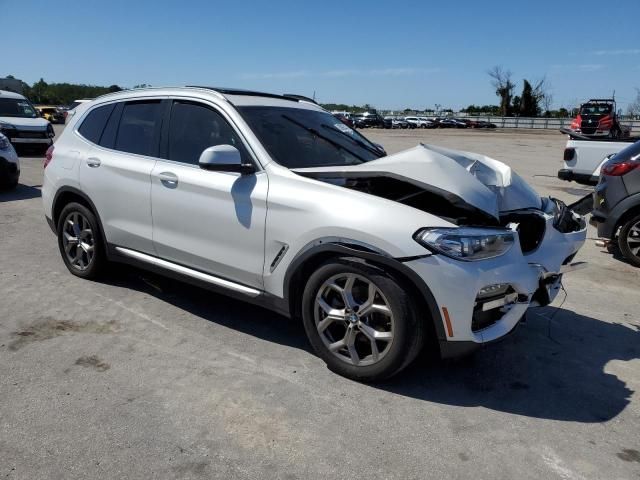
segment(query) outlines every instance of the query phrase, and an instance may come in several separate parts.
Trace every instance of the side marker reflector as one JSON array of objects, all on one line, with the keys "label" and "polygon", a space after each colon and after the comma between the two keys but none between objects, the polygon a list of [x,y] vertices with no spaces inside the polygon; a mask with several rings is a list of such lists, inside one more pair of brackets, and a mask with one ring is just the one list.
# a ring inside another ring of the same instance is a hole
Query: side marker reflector
[{"label": "side marker reflector", "polygon": [[446,326],[447,330],[447,333],[448,337],[453,337],[453,330],[448,310],[446,307],[442,307],[442,309]]}]

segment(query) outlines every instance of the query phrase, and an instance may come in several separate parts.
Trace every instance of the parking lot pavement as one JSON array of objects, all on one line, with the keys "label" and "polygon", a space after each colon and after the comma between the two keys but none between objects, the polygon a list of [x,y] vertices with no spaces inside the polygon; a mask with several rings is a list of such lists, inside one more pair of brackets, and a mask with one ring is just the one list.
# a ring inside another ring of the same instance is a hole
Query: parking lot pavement
[{"label": "parking lot pavement", "polygon": [[[576,259],[590,262],[590,268],[566,276],[567,299],[560,294],[553,307],[537,310],[513,336],[462,361],[436,362],[425,355],[413,367],[390,382],[373,386],[359,384],[334,375],[309,351],[301,325],[270,312],[130,268],[118,267],[102,282],[83,281],[67,273],[58,254],[55,238],[44,221],[40,198],[41,158],[22,158],[21,186],[14,192],[0,195],[0,477],[21,479],[156,478],[392,478],[619,479],[640,477],[640,315],[638,311],[640,271],[597,249],[590,239]],[[570,202],[588,190],[555,179],[565,139],[555,132],[375,131],[364,132],[393,153],[422,141],[484,153],[509,163],[540,191]]]}]

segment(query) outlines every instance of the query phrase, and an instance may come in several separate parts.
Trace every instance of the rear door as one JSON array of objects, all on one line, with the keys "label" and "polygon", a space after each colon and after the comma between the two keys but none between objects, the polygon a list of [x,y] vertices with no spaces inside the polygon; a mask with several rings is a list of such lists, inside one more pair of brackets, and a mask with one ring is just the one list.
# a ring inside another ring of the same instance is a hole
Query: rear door
[{"label": "rear door", "polygon": [[154,255],[151,222],[151,173],[158,155],[162,113],[162,99],[151,100],[121,102],[100,107],[91,111],[83,121],[77,132],[92,143],[92,150],[81,160],[80,173],[80,186],[90,197],[98,211],[108,243]]},{"label": "rear door", "polygon": [[163,132],[163,159],[158,160],[152,172],[151,196],[152,200],[154,245],[159,257],[187,267],[248,286],[262,288],[262,273],[264,261],[264,240],[268,181],[266,172],[261,171],[248,175],[230,172],[207,171],[199,168],[198,159],[204,149],[218,145],[232,145],[240,151],[244,162],[255,163],[238,131],[226,115],[209,104],[187,100],[173,100]]}]

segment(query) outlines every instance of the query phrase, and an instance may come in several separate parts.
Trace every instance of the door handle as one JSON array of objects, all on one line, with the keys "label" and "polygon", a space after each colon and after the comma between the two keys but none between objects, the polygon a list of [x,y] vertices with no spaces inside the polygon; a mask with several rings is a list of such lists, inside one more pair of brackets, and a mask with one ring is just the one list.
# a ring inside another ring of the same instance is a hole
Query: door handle
[{"label": "door handle", "polygon": [[157,175],[163,185],[168,188],[176,188],[178,184],[178,177],[174,173],[168,172],[163,172]]},{"label": "door handle", "polygon": [[101,162],[99,158],[93,157],[88,157],[86,161],[87,165],[92,168],[96,168],[100,166],[101,164]]}]

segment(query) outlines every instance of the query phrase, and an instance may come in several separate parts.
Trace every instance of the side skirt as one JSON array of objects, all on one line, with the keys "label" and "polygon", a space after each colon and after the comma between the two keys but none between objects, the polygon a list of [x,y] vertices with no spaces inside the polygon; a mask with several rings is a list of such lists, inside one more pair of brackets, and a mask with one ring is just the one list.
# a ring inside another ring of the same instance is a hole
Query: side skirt
[{"label": "side skirt", "polygon": [[110,261],[127,264],[211,291],[268,309],[285,316],[290,317],[288,305],[284,299],[277,297],[261,290],[218,277],[147,254],[119,246],[107,245],[107,256]]}]

